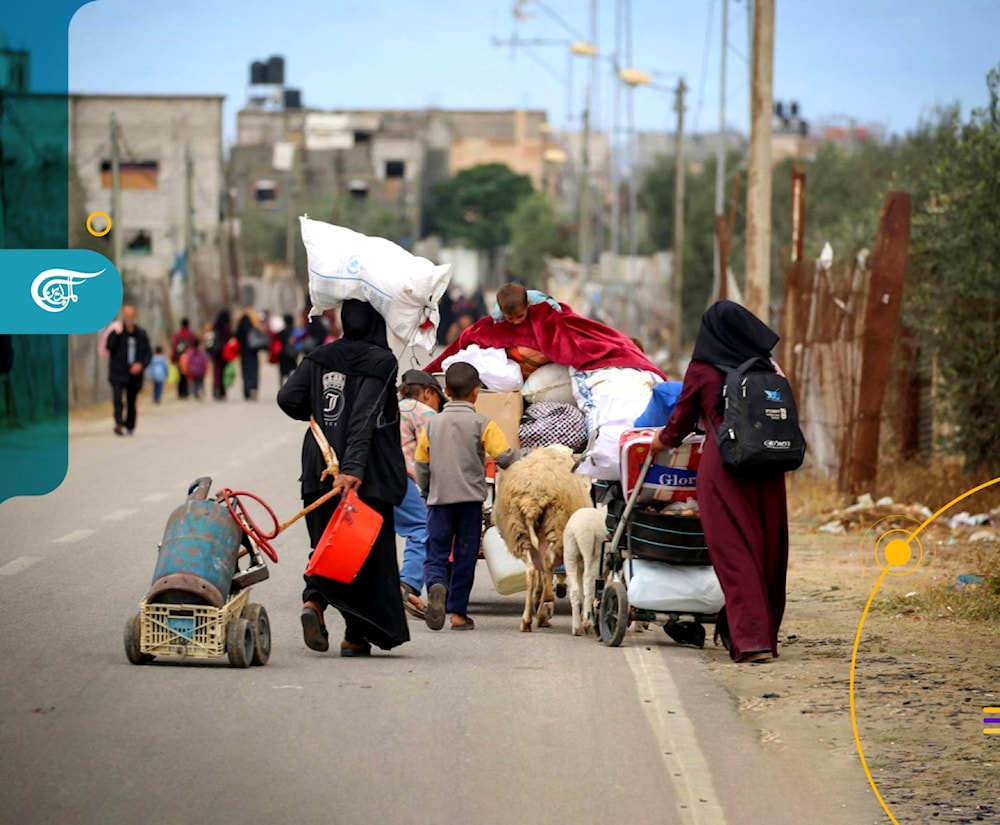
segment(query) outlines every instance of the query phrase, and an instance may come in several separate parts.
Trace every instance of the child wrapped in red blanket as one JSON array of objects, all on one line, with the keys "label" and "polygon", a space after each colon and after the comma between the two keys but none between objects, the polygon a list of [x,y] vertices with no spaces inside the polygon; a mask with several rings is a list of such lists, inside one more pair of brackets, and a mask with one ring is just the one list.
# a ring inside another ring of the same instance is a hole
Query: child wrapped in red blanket
[{"label": "child wrapped in red blanket", "polygon": [[442,361],[473,344],[484,347],[518,351],[526,362],[535,366],[543,359],[584,371],[605,368],[628,368],[649,371],[665,379],[665,375],[653,364],[629,337],[602,323],[577,314],[566,304],[560,304],[557,310],[550,299],[531,304],[523,287],[506,292],[508,284],[497,294],[504,320],[499,322],[488,316],[481,319],[469,327],[425,368],[428,372],[443,372]]}]

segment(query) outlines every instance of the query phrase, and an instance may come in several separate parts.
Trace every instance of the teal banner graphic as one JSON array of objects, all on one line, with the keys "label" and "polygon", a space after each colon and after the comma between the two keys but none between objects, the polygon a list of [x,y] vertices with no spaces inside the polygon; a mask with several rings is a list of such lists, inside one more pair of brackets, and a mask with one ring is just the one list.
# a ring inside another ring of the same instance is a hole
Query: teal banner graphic
[{"label": "teal banner graphic", "polygon": [[114,318],[121,306],[123,290],[121,278],[111,261],[96,251],[80,250],[0,250],[0,333],[39,334],[79,334],[97,331]]}]

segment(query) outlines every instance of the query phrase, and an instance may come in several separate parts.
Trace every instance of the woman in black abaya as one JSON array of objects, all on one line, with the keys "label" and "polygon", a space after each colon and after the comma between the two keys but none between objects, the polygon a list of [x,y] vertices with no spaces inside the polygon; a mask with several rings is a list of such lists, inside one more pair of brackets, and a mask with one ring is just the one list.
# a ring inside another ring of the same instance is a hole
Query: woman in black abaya
[{"label": "woman in black abaya", "polygon": [[[392,508],[403,500],[407,478],[401,446],[395,387],[398,367],[387,342],[385,321],[368,303],[349,300],[342,307],[343,338],[319,347],[306,356],[279,391],[277,401],[284,413],[297,420],[306,421],[313,415],[340,460],[340,473],[334,482],[319,478],[326,466],[313,434],[307,429],[302,448],[301,493],[306,507],[332,488],[341,492],[351,489],[382,516],[383,523],[372,550],[353,583],[345,584],[319,576],[306,577],[301,618],[305,643],[313,650],[326,651],[330,645],[323,615],[327,604],[339,609],[347,625],[341,647],[341,656],[369,656],[372,644],[386,651],[409,640],[409,631],[401,600]],[[306,516],[311,546],[315,548],[339,501],[339,494]]]}]

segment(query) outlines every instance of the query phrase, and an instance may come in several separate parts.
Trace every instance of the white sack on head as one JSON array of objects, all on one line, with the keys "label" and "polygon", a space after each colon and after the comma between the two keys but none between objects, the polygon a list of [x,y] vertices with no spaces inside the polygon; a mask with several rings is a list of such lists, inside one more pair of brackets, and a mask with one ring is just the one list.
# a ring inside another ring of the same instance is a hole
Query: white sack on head
[{"label": "white sack on head", "polygon": [[383,316],[390,331],[402,340],[418,345],[430,352],[435,345],[439,314],[438,305],[449,285],[451,264],[436,265],[427,259],[413,255],[387,239],[367,236],[344,227],[334,225],[302,216],[300,220],[302,238],[307,252],[310,300],[313,306],[311,317],[330,309],[338,309],[346,299],[367,301]]}]

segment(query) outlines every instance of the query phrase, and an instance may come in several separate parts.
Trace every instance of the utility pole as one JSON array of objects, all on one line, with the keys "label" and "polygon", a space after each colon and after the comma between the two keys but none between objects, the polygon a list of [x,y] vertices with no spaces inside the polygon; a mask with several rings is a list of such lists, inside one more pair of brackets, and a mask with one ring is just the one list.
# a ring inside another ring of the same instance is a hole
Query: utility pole
[{"label": "utility pole", "polygon": [[122,246],[123,234],[120,192],[121,190],[119,132],[116,116],[113,112],[110,117],[111,169],[111,208],[112,230],[111,235],[113,252],[112,256],[114,265],[123,278],[122,259],[123,255]]},{"label": "utility pole", "polygon": [[185,310],[188,318],[200,318],[199,314],[196,310],[197,296],[195,281],[193,246],[194,238],[193,215],[194,211],[193,196],[193,163],[189,144],[185,149],[185,203],[184,226],[184,241],[186,264],[185,299]]},{"label": "utility pole", "polygon": [[752,93],[751,132],[747,183],[746,307],[769,324],[769,302],[772,170],[771,155],[771,135],[772,131],[774,26],[775,0],[756,0],[755,5],[751,78]]},{"label": "utility pole", "polygon": [[584,284],[589,282],[590,270],[590,219],[589,196],[589,147],[590,97],[588,84],[587,102],[582,117],[583,130],[582,134],[581,173],[579,183],[578,254],[582,268]]},{"label": "utility pole", "polygon": [[672,298],[674,336],[674,358],[679,360],[682,344],[682,294],[683,272],[684,200],[685,180],[685,168],[683,158],[684,120],[684,96],[687,88],[682,77],[678,83],[676,90],[675,110],[677,114],[675,161],[674,222]]},{"label": "utility pole", "polygon": [[622,46],[622,14],[619,0],[615,0],[615,44],[612,62],[614,97],[613,102],[613,120],[610,145],[611,171],[610,177],[612,193],[611,238],[611,250],[613,254],[616,277],[618,270],[618,257],[620,250],[621,221],[619,148],[621,83],[619,75],[621,67],[619,58]]},{"label": "utility pole", "polygon": [[[728,0],[722,0],[722,26],[719,113],[719,128],[716,158],[717,162],[715,196],[715,215],[719,218],[724,216],[724,197],[726,168],[725,126],[728,35]],[[721,298],[723,281],[727,276],[723,268],[720,239],[717,235],[714,250],[714,261],[712,301]]]},{"label": "utility pole", "polygon": [[300,153],[298,144],[293,144],[293,152],[292,167],[288,172],[286,176],[288,192],[287,199],[286,246],[285,257],[289,275],[295,277],[296,202],[296,196],[299,185],[299,159]]}]

